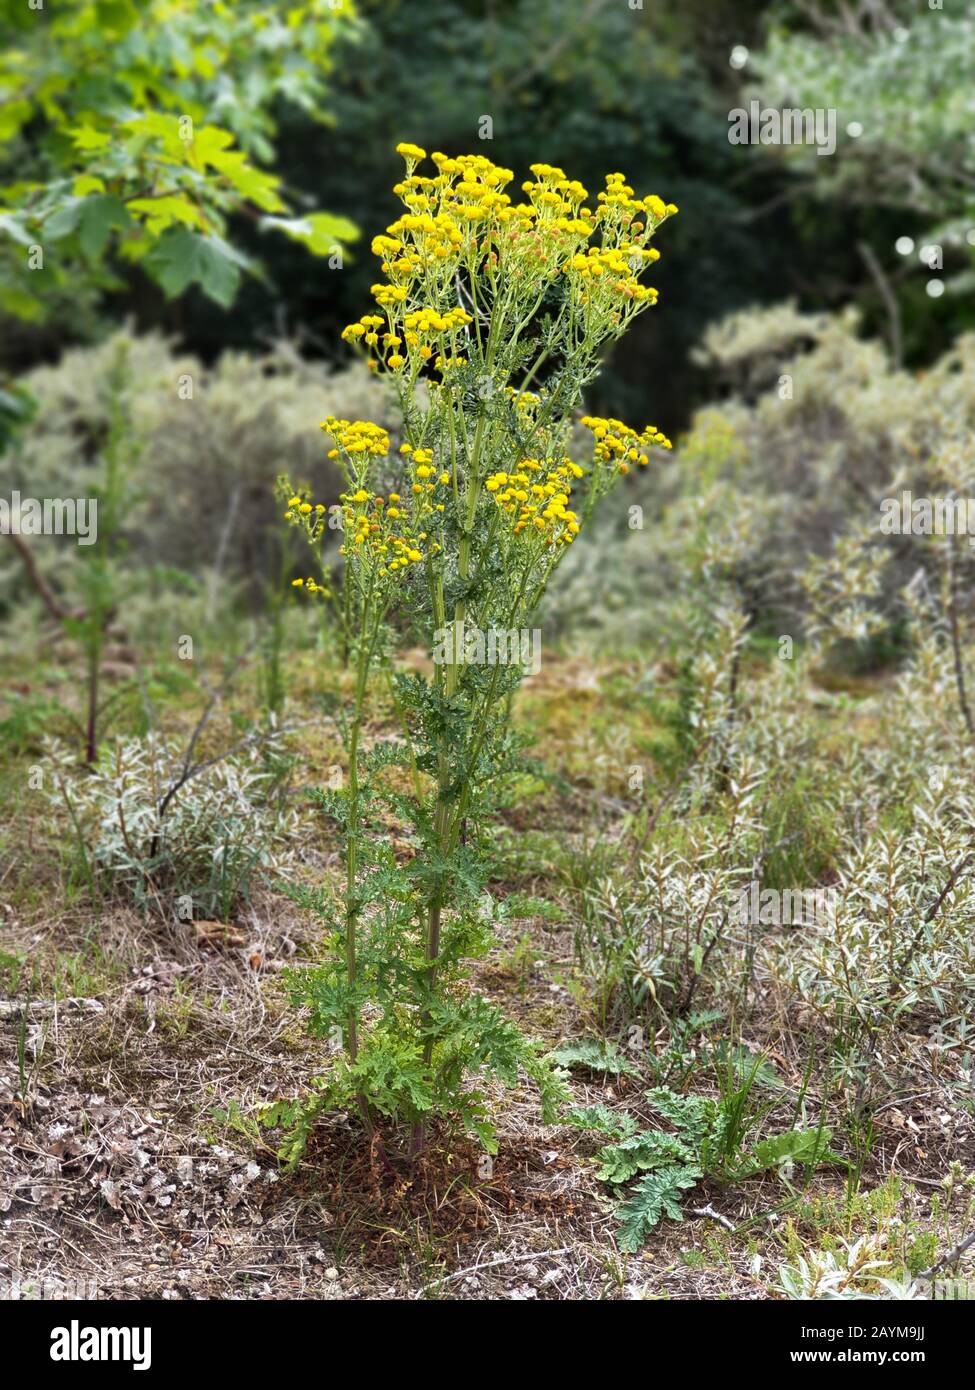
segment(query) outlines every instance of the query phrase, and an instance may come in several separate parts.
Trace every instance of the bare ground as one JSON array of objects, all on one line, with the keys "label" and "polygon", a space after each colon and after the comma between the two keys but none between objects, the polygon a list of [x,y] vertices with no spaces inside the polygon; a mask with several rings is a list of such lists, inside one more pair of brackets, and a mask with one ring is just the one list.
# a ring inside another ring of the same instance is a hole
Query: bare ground
[{"label": "bare ground", "polygon": [[[321,1061],[285,1006],[273,976],[301,941],[302,926],[270,895],[247,913],[246,929],[220,944],[191,927],[152,930],[134,914],[115,911],[100,922],[101,951],[113,964],[92,1006],[37,1002],[0,1020],[0,1277],[50,1292],[74,1287],[99,1298],[504,1298],[767,1297],[769,1261],[782,1258],[776,1235],[781,1187],[770,1180],[743,1189],[693,1193],[690,1207],[708,1214],[661,1227],[642,1257],[621,1256],[613,1239],[614,1224],[577,1131],[541,1128],[530,1092],[501,1097],[500,1151],[489,1170],[471,1145],[442,1143],[419,1170],[391,1180],[347,1116],[323,1125],[297,1173],[284,1175],[268,1142],[220,1122],[214,1114],[235,1097],[245,1113],[257,1103],[294,1093]],[[879,1173],[905,1173],[920,1216],[948,1156],[975,1157],[971,1126],[922,1096],[883,1111],[872,1161]],[[513,993],[506,1002],[571,1033],[572,1007],[564,990],[539,975],[513,982],[501,948],[484,966],[486,993]],[[82,948],[85,929],[66,918],[26,932],[28,949]],[[613,1086],[579,1086],[581,1102],[615,1102]],[[21,1050],[30,1104],[21,1104]]]}]

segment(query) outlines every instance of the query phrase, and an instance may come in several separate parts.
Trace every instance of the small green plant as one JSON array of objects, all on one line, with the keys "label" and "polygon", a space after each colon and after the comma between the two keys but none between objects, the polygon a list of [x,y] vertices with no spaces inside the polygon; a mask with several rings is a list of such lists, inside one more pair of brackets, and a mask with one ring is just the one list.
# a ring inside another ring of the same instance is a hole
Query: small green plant
[{"label": "small green plant", "polygon": [[632,1184],[617,1206],[619,1245],[631,1254],[639,1250],[661,1219],[682,1220],[682,1195],[705,1176],[720,1180],[739,1180],[766,1170],[781,1171],[797,1163],[812,1167],[836,1157],[829,1152],[830,1131],[826,1129],[793,1129],[758,1142],[746,1150],[740,1093],[736,1092],[716,1100],[706,1097],[680,1094],[663,1086],[644,1092],[650,1111],[671,1126],[670,1130],[641,1128],[631,1113],[598,1106],[575,1109],[568,1114],[569,1124],[610,1138],[596,1156],[598,1178],[615,1189]]},{"label": "small green plant", "polygon": [[775,1288],[787,1298],[795,1300],[889,1299],[904,1300],[914,1297],[916,1292],[910,1279],[897,1277],[897,1268],[887,1253],[882,1238],[863,1236],[835,1251],[809,1250],[793,1264],[780,1267]]},{"label": "small green plant", "polygon": [[97,765],[83,776],[76,775],[66,750],[57,744],[50,749],[52,803],[67,812],[83,876],[94,896],[118,896],[143,908],[151,906],[182,919],[216,918],[226,922],[262,874],[281,873],[287,860],[288,832],[295,828],[295,812],[282,811],[275,796],[278,779],[268,758],[268,744],[191,766],[176,742],[151,734],[144,738],[120,739],[103,748]]},{"label": "small green plant", "polygon": [[45,733],[49,733],[53,724],[64,716],[64,711],[58,702],[45,695],[30,694],[22,696],[18,695],[11,699],[6,717],[0,720],[0,743],[11,754],[22,753],[39,744]]},{"label": "small green plant", "polygon": [[[343,888],[295,889],[296,900],[319,914],[326,928],[326,961],[294,980],[296,1000],[310,1008],[312,1032],[336,1043],[336,1060],[308,1105],[273,1115],[292,1124],[288,1156],[300,1155],[311,1111],[353,1103],[370,1134],[382,1120],[407,1127],[414,1156],[424,1147],[429,1116],[460,1124],[490,1148],[495,1144],[484,1079],[512,1086],[524,1070],[538,1085],[546,1118],[553,1118],[565,1089],[558,1072],[501,1012],[469,989],[467,962],[487,951],[498,909],[487,889],[490,864],[486,822],[521,760],[509,721],[510,701],[537,649],[531,618],[564,555],[597,504],[626,473],[648,464],[650,450],[670,443],[653,425],[639,432],[616,420],[582,417],[592,443],[592,463],[579,464],[566,452],[583,391],[598,373],[603,351],[657,295],[640,277],[659,256],[649,240],[676,208],[655,197],[641,199],[614,173],[591,207],[587,191],[557,168],[537,163],[518,203],[504,190],[514,175],[483,157],[433,156],[433,176],[415,172],[425,152],[402,144],[407,176],[395,188],[407,211],[372,245],[388,278],[373,288],[378,307],[343,332],[398,393],[404,437],[396,455],[386,430],[368,421],[325,420],[346,487],[335,512],[300,489],[287,498],[287,516],[317,543],[340,531],[343,581],[340,593],[325,580],[297,580],[296,586],[342,608],[351,643],[355,693],[344,723],[348,769],[345,785],[317,798],[345,847]],[[404,738],[366,748],[365,701],[371,674],[390,663],[394,631],[418,641],[433,656],[433,675],[396,671],[392,683]],[[416,854],[399,863],[384,829],[390,818],[409,827]]]},{"label": "small green plant", "polygon": [[108,376],[108,420],[102,452],[102,471],[99,483],[91,490],[97,503],[97,537],[92,545],[80,548],[83,560],[80,570],[81,609],[64,616],[65,630],[79,641],[84,653],[87,669],[86,761],[91,765],[97,758],[104,704],[100,697],[99,678],[103,652],[109,628],[125,593],[125,582],[120,567],[125,519],[133,498],[133,475],[138,456],[138,445],[129,423],[127,351],[122,341]]},{"label": "small green plant", "polygon": [[651,1053],[648,1060],[658,1084],[680,1089],[698,1067],[700,1047],[709,1030],[724,1021],[724,1014],[717,1010],[690,1013],[683,1017],[676,1017],[671,1023],[669,1042],[660,1053]]},{"label": "small green plant", "polygon": [[83,730],[86,761],[92,766],[97,760],[99,743],[109,710],[118,698],[118,693],[104,700],[101,689],[101,666],[112,623],[130,584],[123,574],[120,561],[124,548],[123,529],[135,495],[133,480],[139,454],[138,441],[131,427],[131,376],[128,363],[129,343],[125,337],[118,337],[105,379],[104,419],[98,446],[99,474],[86,499],[87,533],[78,545],[74,572],[76,593],[70,601],[60,596],[42,573],[29,543],[19,534],[10,536],[22,559],[27,576],[53,618],[81,648],[85,665],[85,710]]},{"label": "small green plant", "polygon": [[620,1076],[638,1077],[640,1073],[639,1067],[629,1058],[625,1056],[617,1044],[609,1040],[592,1038],[577,1040],[563,1044],[552,1053],[552,1059],[560,1066],[570,1068],[577,1066],[592,1071]]},{"label": "small green plant", "polygon": [[532,971],[538,952],[533,938],[529,932],[523,932],[519,937],[514,946],[507,955],[505,962],[506,967],[517,980],[519,992],[524,995],[528,979]]},{"label": "small green plant", "polygon": [[283,709],[287,691],[286,671],[284,662],[286,613],[285,600],[285,581],[291,566],[289,547],[290,532],[279,524],[277,566],[277,576],[266,587],[265,614],[258,639],[258,697],[267,717],[271,720],[278,719]]},{"label": "small green plant", "polygon": [[16,994],[25,978],[24,969],[28,958],[25,953],[0,950],[0,990],[4,995],[11,996]]}]

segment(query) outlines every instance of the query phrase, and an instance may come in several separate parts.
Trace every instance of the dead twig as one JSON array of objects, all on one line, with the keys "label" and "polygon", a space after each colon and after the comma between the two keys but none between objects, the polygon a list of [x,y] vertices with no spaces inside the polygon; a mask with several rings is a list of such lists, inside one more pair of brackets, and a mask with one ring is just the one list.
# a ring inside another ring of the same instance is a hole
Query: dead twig
[{"label": "dead twig", "polygon": [[928,1269],[916,1276],[915,1283],[921,1279],[932,1279],[943,1270],[958,1263],[964,1254],[975,1245],[975,1231],[973,1231]]},{"label": "dead twig", "polygon": [[711,1204],[707,1204],[705,1207],[688,1209],[691,1215],[712,1219],[728,1230],[732,1232],[736,1230],[735,1224],[727,1217],[715,1210]]},{"label": "dead twig", "polygon": [[414,1297],[419,1298],[427,1291],[443,1284],[453,1282],[467,1275],[513,1263],[554,1258],[571,1252],[572,1247],[563,1247],[558,1249],[542,1252],[532,1252],[511,1256],[503,1256],[479,1265],[472,1265],[424,1285]]},{"label": "dead twig", "polygon": [[84,616],[83,610],[70,610],[60,601],[37,565],[36,559],[30,546],[21,535],[10,532],[8,537],[21,558],[29,581],[41,598],[50,614],[58,621],[62,623],[71,618],[79,618]]}]

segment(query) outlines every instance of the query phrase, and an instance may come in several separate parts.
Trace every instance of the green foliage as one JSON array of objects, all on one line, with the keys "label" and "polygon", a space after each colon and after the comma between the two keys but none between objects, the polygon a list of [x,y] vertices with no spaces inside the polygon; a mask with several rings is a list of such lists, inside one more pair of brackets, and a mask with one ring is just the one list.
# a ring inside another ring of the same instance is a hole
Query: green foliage
[{"label": "green foliage", "polygon": [[814,1250],[799,1258],[794,1265],[780,1266],[776,1288],[789,1300],[858,1300],[886,1298],[902,1301],[913,1297],[912,1280],[895,1277],[897,1269],[886,1248],[882,1238],[863,1236],[836,1251]]},{"label": "green foliage", "polygon": [[612,1111],[601,1105],[584,1107],[576,1107],[567,1112],[564,1118],[565,1123],[584,1130],[594,1131],[619,1139],[628,1137],[634,1134],[637,1128],[636,1120],[626,1111]]},{"label": "green foliage", "polygon": [[[898,368],[881,342],[862,337],[858,313],[801,313],[790,303],[730,316],[709,328],[694,355],[711,380],[721,381],[726,399],[699,409],[675,456],[676,468],[649,487],[641,477],[634,480],[632,500],[643,509],[643,527],[626,530],[623,516],[607,517],[567,557],[560,589],[548,596],[546,617],[565,631],[578,631],[583,620],[606,647],[657,643],[660,631],[694,632],[693,656],[684,641],[671,643],[667,659],[682,671],[677,729],[685,755],[703,733],[701,699],[717,684],[707,660],[739,621],[735,644],[745,660],[761,650],[779,663],[779,636],[815,639],[822,657],[841,646],[848,666],[852,655],[904,657],[906,635],[900,590],[920,567],[934,580],[941,548],[922,537],[884,535],[880,529],[882,500],[901,496],[968,496],[967,440],[975,424],[975,336],[963,333],[923,376]],[[959,585],[974,573],[971,553],[957,555]]]},{"label": "green foliage", "polygon": [[646,1098],[656,1112],[669,1122],[694,1145],[700,1147],[717,1126],[718,1114],[714,1102],[706,1097],[677,1093],[665,1087],[656,1087],[646,1093]]},{"label": "green foliage", "polygon": [[[644,668],[641,689],[656,720],[676,707],[663,757],[654,743],[655,785],[645,804],[632,797],[635,847],[579,893],[576,951],[580,979],[605,1027],[663,1021],[671,1030],[697,1007],[748,1010],[753,989],[770,987],[817,1019],[816,1040],[842,1084],[887,1093],[912,1053],[908,1032],[937,1039],[957,1085],[967,1094],[972,1039],[964,1002],[972,980],[972,884],[964,825],[971,793],[958,772],[971,758],[971,552],[957,535],[885,534],[881,502],[902,495],[961,501],[974,493],[969,442],[975,419],[973,339],[966,334],[923,377],[893,368],[884,349],[857,336],[854,316],[805,315],[786,307],[738,316],[707,334],[705,360],[733,386],[729,399],[702,412],[682,444],[680,493],[652,530],[633,534],[604,557],[596,548],[567,586],[584,582],[597,555],[600,582],[618,586],[630,633],[637,613],[654,630],[690,635]],[[744,934],[732,927],[729,912],[749,880],[783,893],[798,887],[832,893],[836,916],[825,923],[746,921]],[[897,669],[851,681],[849,650],[877,654],[882,640]],[[610,616],[604,625],[607,642],[622,639]],[[565,567],[578,565],[588,544],[583,540]],[[673,1049],[660,1062],[681,1074]]]},{"label": "green foliage", "polygon": [[33,416],[37,404],[22,383],[13,382],[0,388],[0,458],[4,454],[8,446],[17,433]]},{"label": "green foliage", "polygon": [[229,238],[231,218],[244,211],[320,255],[333,255],[357,233],[348,220],[317,211],[296,216],[282,195],[281,179],[251,160],[269,161],[274,154],[275,108],[287,101],[320,118],[329,45],[352,25],[350,6],[312,0],[290,7],[286,16],[261,3],[193,5],[189,3],[75,0],[45,10],[6,0],[0,10],[0,96],[0,307],[21,317],[36,318],[81,281],[107,288],[119,285],[110,263],[138,264],[172,297],[194,284],[222,307],[232,303],[243,271],[259,269]]},{"label": "green foliage", "polygon": [[[830,1130],[807,1129],[789,1131],[758,1142],[753,1147],[749,1156],[755,1172],[778,1169],[797,1162],[813,1167],[836,1156],[829,1154],[828,1146],[830,1138]],[[742,1172],[750,1171],[747,1161]]]},{"label": "green foliage", "polygon": [[799,774],[793,785],[784,787],[778,798],[770,804],[767,815],[768,839],[773,848],[764,860],[762,880],[767,887],[785,889],[799,883],[820,883],[830,871],[834,851],[834,823],[831,813],[830,786],[821,784],[807,773]]},{"label": "green foliage", "polygon": [[643,1177],[619,1207],[617,1213],[621,1223],[616,1237],[621,1248],[629,1253],[638,1253],[660,1220],[665,1216],[676,1221],[683,1220],[680,1202],[684,1192],[695,1185],[702,1174],[693,1165],[669,1164],[656,1169]]},{"label": "green foliage", "polygon": [[[430,1115],[445,1115],[478,1140],[489,1154],[498,1151],[490,1115],[490,1091],[483,1084],[490,1079],[514,1087],[522,1070],[538,1088],[543,1122],[554,1123],[570,1094],[560,1074],[500,1011],[478,996],[433,998],[426,989],[422,955],[394,923],[380,935],[387,951],[399,950],[398,959],[380,959],[372,943],[359,941],[355,992],[348,989],[339,970],[291,971],[292,1001],[311,1009],[310,1032],[340,1042],[350,1009],[360,1000],[396,998],[411,989],[427,1002],[424,1011],[411,1014],[393,1002],[386,1006],[386,1016],[361,1036],[354,1060],[340,1055],[310,1102],[296,1101],[290,1109],[272,1108],[264,1114],[263,1123],[286,1129],[281,1156],[292,1167],[303,1155],[317,1115],[327,1108],[355,1108],[359,1096],[367,1096],[371,1114],[415,1126]],[[462,974],[449,966],[449,947],[441,958],[441,979],[460,981]],[[465,949],[474,950],[474,942],[468,937]]]},{"label": "green foliage", "polygon": [[694,1152],[678,1136],[659,1131],[645,1131],[625,1138],[614,1144],[606,1146],[597,1157],[597,1175],[601,1181],[611,1184],[623,1184],[640,1172],[658,1169],[676,1163],[690,1167],[694,1165]]},{"label": "green foliage", "polygon": [[742,1085],[746,1080],[752,1085],[780,1090],[784,1089],[784,1084],[771,1063],[742,1044],[732,1047],[727,1040],[721,1039],[716,1045],[714,1051],[714,1060],[719,1070],[733,1084]]},{"label": "green foliage", "polygon": [[836,1158],[829,1150],[829,1129],[793,1129],[757,1142],[746,1151],[742,1146],[755,1117],[742,1118],[741,1101],[752,1085],[752,1077],[737,1093],[724,1093],[718,1102],[709,1097],[680,1093],[663,1086],[644,1092],[650,1110],[670,1125],[672,1130],[640,1129],[628,1111],[614,1112],[601,1105],[569,1111],[567,1122],[581,1129],[612,1136],[614,1142],[604,1145],[596,1155],[597,1177],[614,1189],[630,1182],[639,1174],[646,1174],[630,1188],[615,1209],[621,1223],[617,1238],[622,1249],[635,1254],[663,1216],[680,1221],[682,1194],[706,1176],[722,1180],[737,1180],[771,1168],[782,1173],[796,1162],[811,1168]]},{"label": "green foliage", "polygon": [[578,1066],[592,1071],[608,1073],[618,1076],[640,1076],[640,1071],[633,1061],[626,1057],[613,1041],[591,1038],[564,1043],[552,1053],[553,1060],[561,1066],[570,1067]]},{"label": "green foliage", "polygon": [[320,1082],[314,1082],[312,1093],[294,1101],[279,1100],[263,1108],[259,1116],[259,1123],[266,1128],[283,1130],[285,1136],[278,1149],[278,1156],[288,1170],[294,1170],[304,1155],[316,1121],[320,1115],[329,1109],[341,1095],[333,1086]]},{"label": "green foliage", "polygon": [[45,733],[49,733],[52,726],[64,712],[57,701],[45,695],[16,695],[9,703],[8,711],[0,721],[0,740],[9,753],[16,754],[38,747]]},{"label": "green foliage", "polygon": [[[261,354],[226,354],[210,367],[156,335],[133,336],[122,330],[97,346],[66,351],[56,364],[35,368],[22,381],[37,406],[4,457],[5,477],[26,496],[72,497],[87,494],[97,480],[112,410],[109,388],[117,360],[124,359],[123,401],[125,416],[128,488],[121,522],[126,573],[125,620],[131,633],[186,632],[203,635],[233,602],[252,608],[266,603],[269,587],[307,570],[308,556],[272,504],[282,458],[327,501],[336,502],[342,484],[334,466],[323,454],[318,420],[323,409],[346,415],[371,414],[383,420],[391,407],[380,386],[358,363],[336,372],[302,359],[292,344],[283,340]],[[69,537],[37,541],[38,563],[68,606],[78,606],[84,550]],[[18,569],[15,582],[0,575],[0,606],[22,604],[26,585]],[[57,564],[45,558],[56,546]]]},{"label": "green foliage", "polygon": [[[427,856],[398,867],[387,845],[363,839],[358,842],[358,880],[354,902],[359,918],[354,986],[350,989],[344,953],[316,969],[291,972],[293,1003],[309,1008],[311,1034],[342,1044],[351,1012],[380,1001],[385,1014],[358,1037],[355,1059],[340,1058],[326,1080],[331,1105],[353,1105],[358,1095],[366,1095],[373,1113],[414,1126],[430,1114],[449,1115],[492,1153],[496,1147],[488,1114],[490,1093],[482,1083],[492,1079],[514,1087],[522,1070],[537,1085],[545,1122],[552,1122],[569,1094],[558,1071],[506,1016],[480,996],[457,992],[468,974],[464,962],[485,953],[492,940],[493,902],[483,891],[478,858],[460,849],[445,857],[432,842]],[[436,991],[431,990],[422,934],[416,922],[416,907],[430,892],[451,893],[455,913],[441,935]],[[332,942],[339,946],[343,932],[343,902],[326,891],[290,888],[299,905],[318,912]],[[343,825],[349,825],[348,795],[342,791],[317,797],[322,810]],[[290,1161],[297,1161],[307,1139],[304,1110],[300,1122],[287,1139]]]},{"label": "green foliage", "polygon": [[99,671],[110,628],[121,603],[126,582],[120,563],[125,544],[123,530],[135,491],[134,478],[141,449],[131,429],[131,377],[128,364],[128,344],[123,337],[116,343],[101,389],[104,399],[105,427],[98,453],[96,479],[89,488],[86,543],[78,543],[77,588],[78,605],[66,606],[53,599],[55,614],[67,636],[79,644],[85,661],[87,702],[84,733],[87,763],[95,764],[109,706],[102,696]]}]

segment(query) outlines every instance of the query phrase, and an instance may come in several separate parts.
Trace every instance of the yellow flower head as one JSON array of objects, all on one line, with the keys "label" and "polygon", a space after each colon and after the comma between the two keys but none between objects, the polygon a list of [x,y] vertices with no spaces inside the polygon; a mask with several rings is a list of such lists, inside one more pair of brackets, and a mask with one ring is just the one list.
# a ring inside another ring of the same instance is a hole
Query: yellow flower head
[{"label": "yellow flower head", "polygon": [[340,449],[349,455],[369,455],[379,457],[387,455],[389,451],[389,433],[381,427],[370,422],[360,421],[350,422],[329,416],[321,423],[321,428],[330,434]]}]

